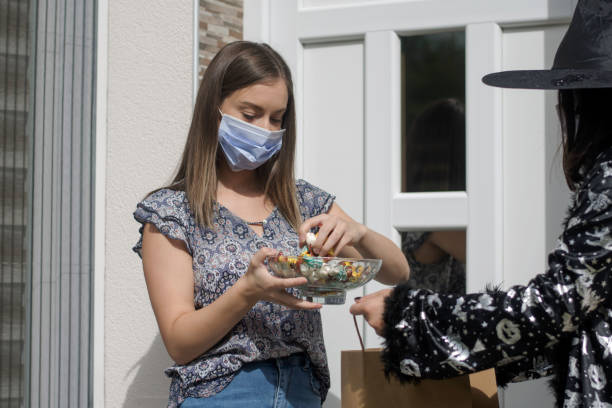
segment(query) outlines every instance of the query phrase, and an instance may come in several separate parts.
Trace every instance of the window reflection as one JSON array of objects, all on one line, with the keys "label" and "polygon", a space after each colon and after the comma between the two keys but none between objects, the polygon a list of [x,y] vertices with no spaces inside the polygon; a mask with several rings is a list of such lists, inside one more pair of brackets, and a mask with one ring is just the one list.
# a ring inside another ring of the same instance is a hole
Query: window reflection
[{"label": "window reflection", "polygon": [[447,230],[445,231],[420,231],[402,232],[402,250],[407,259],[411,269],[411,273],[408,285],[415,289],[429,289],[436,292],[465,294],[466,288],[466,275],[465,270],[466,248],[466,230]]},{"label": "window reflection", "polygon": [[464,32],[449,32],[407,37],[402,38],[402,67],[404,84],[402,88],[403,114],[402,131],[403,135],[402,148],[402,192],[450,191],[465,190],[465,37]]}]

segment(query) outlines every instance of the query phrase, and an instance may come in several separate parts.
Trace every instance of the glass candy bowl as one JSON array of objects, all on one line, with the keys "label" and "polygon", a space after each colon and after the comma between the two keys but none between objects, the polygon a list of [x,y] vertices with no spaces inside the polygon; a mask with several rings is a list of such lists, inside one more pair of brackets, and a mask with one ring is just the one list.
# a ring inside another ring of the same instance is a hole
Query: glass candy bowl
[{"label": "glass candy bowl", "polygon": [[346,291],[363,286],[376,276],[382,264],[382,259],[363,259],[328,257],[298,256],[285,256],[281,254],[274,257],[267,257],[267,264],[274,275],[283,278],[305,277],[309,282],[297,288],[299,292],[298,296],[309,301],[325,304],[345,304]]}]

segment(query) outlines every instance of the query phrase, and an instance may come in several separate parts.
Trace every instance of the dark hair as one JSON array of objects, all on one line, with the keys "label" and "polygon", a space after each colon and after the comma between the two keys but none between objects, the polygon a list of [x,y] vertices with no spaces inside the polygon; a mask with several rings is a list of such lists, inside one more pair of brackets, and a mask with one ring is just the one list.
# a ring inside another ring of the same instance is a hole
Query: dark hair
[{"label": "dark hair", "polygon": [[558,96],[558,112],[560,117],[562,133],[563,161],[563,167],[567,184],[571,190],[575,190],[584,177],[585,173],[593,164],[599,153],[612,145],[612,115],[609,104],[612,99],[612,89],[599,89],[560,90]]},{"label": "dark hair", "polygon": [[463,104],[459,100],[451,98],[434,101],[428,105],[417,115],[406,137],[406,156],[405,189],[410,192],[433,191],[450,191],[465,190],[465,112]]},{"label": "dark hair", "polygon": [[197,95],[191,124],[181,161],[176,175],[168,188],[185,191],[192,211],[198,223],[212,228],[213,214],[215,207],[218,178],[217,173],[219,161],[223,159],[218,146],[218,128],[221,118],[219,109],[224,99],[237,90],[259,83],[267,83],[280,79],[284,80],[288,94],[288,100],[282,123],[285,132],[280,152],[256,170],[258,178],[263,181],[264,193],[272,200],[279,210],[294,228],[298,229],[301,219],[295,189],[294,164],[296,130],[295,125],[295,107],[292,82],[290,70],[280,55],[268,45],[244,41],[237,41],[224,46],[214,57],[204,74]]}]

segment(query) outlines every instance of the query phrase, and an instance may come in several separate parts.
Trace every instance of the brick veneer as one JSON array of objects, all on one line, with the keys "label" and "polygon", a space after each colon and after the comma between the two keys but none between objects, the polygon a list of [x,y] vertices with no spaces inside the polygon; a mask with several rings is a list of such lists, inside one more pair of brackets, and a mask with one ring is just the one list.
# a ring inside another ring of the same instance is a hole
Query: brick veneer
[{"label": "brick veneer", "polygon": [[206,68],[214,56],[222,46],[230,42],[242,39],[243,23],[243,0],[199,0],[199,63],[198,76],[201,79]]}]

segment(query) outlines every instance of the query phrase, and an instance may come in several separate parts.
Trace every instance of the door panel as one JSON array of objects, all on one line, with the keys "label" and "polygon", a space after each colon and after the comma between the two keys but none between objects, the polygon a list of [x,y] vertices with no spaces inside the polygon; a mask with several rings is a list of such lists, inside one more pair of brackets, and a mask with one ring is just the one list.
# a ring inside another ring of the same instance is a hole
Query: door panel
[{"label": "door panel", "polygon": [[[304,179],[335,195],[337,204],[357,221],[363,222],[364,202],[364,178],[363,79],[364,73],[363,42],[347,42],[305,47],[303,53],[303,169]],[[353,297],[363,295],[362,289],[347,293],[347,304],[340,306],[326,306],[322,309],[323,327],[331,377],[331,388],[324,407],[340,407],[340,350],[359,349],[359,342],[349,310]]]},{"label": "door panel", "polygon": [[[570,193],[562,182],[561,153],[556,157],[555,153],[560,141],[560,131],[555,112],[556,91],[504,89],[502,93],[503,113],[503,153],[504,207],[504,278],[503,283],[505,288],[518,284],[525,284],[537,274],[545,272],[547,253],[553,246],[557,236],[561,233],[561,224]],[[503,68],[507,70],[514,69],[548,69],[552,64],[554,54],[567,26],[550,26],[505,30],[503,34]],[[504,393],[505,408],[516,408],[528,406],[553,407],[554,399],[546,384],[548,378],[509,385]]]}]

